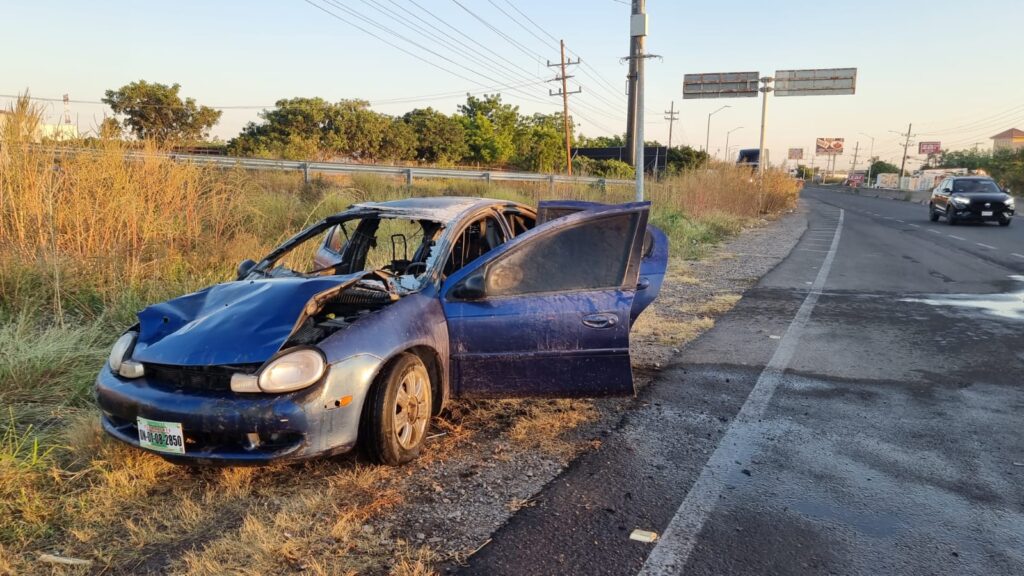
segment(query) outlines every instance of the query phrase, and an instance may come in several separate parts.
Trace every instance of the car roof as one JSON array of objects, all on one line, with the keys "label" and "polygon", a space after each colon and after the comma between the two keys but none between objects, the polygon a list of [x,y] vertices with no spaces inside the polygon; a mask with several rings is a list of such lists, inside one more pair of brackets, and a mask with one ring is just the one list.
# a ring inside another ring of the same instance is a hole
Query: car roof
[{"label": "car roof", "polygon": [[984,176],[955,176],[951,179],[958,180],[968,180],[989,181],[994,181],[994,179],[990,177]]},{"label": "car roof", "polygon": [[449,222],[456,219],[464,213],[488,206],[522,206],[512,201],[473,197],[439,196],[437,197],[416,197],[383,202],[365,202],[352,205],[352,209],[369,209],[391,214],[395,217],[404,217],[442,222]]}]

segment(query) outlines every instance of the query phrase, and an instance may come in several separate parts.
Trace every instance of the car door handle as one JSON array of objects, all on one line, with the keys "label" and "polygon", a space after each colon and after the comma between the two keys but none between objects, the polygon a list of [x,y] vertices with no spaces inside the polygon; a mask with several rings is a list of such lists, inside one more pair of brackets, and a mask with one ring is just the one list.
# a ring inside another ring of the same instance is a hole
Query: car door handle
[{"label": "car door handle", "polygon": [[585,326],[598,329],[607,328],[614,326],[618,323],[618,319],[617,315],[610,313],[598,313],[585,316],[582,321]]},{"label": "car door handle", "polygon": [[636,290],[641,291],[649,288],[651,283],[649,279],[645,277],[643,277],[638,280],[638,282],[636,286]]}]

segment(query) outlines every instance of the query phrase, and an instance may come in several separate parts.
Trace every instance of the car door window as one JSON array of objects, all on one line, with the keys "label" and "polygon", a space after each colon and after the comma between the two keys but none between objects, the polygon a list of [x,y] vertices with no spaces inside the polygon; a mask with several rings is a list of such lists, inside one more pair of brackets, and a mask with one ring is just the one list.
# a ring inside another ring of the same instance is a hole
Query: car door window
[{"label": "car door window", "polygon": [[487,267],[485,279],[485,293],[487,297],[617,287],[622,285],[628,268],[638,217],[636,213],[615,215],[586,222],[526,244],[500,257]]},{"label": "car door window", "polygon": [[492,215],[488,215],[472,222],[461,231],[453,244],[452,249],[443,272],[445,276],[450,275],[476,259],[507,241],[506,235],[497,218]]}]

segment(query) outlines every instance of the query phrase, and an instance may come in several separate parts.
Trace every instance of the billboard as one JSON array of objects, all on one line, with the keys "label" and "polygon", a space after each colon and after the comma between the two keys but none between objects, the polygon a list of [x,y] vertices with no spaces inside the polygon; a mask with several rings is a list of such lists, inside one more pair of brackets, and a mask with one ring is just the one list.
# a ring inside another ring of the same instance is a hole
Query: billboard
[{"label": "billboard", "polygon": [[865,174],[861,172],[857,172],[849,175],[848,180],[850,185],[855,187],[863,184],[865,180]]},{"label": "billboard", "polygon": [[789,148],[788,153],[788,160],[802,160],[804,156],[803,153],[803,148]]},{"label": "billboard", "polygon": [[844,138],[816,138],[816,155],[840,155],[843,153],[844,143]]},{"label": "billboard", "polygon": [[855,93],[857,68],[835,68],[831,69],[777,70],[775,74],[774,91],[776,96],[842,95],[851,95]]},{"label": "billboard", "polygon": [[688,74],[684,75],[683,99],[718,98],[743,97],[754,97],[758,96],[759,80],[759,72],[737,72],[735,73],[718,73]]},{"label": "billboard", "polygon": [[920,142],[919,147],[918,154],[926,155],[939,154],[941,151],[941,142],[937,141],[930,141],[928,142]]}]

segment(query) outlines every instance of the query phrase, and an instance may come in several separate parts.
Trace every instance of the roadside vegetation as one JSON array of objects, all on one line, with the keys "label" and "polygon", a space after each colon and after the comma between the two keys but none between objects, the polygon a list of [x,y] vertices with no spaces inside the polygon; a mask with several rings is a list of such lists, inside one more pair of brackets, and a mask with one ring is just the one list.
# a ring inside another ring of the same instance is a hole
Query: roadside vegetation
[{"label": "roadside vegetation", "polygon": [[[424,181],[407,188],[402,181],[374,177],[322,178],[306,186],[298,174],[245,172],[178,163],[160,156],[127,161],[124,141],[110,138],[91,141],[85,153],[32,145],[27,138],[40,116],[23,98],[0,133],[0,407],[0,573],[141,573],[159,571],[196,574],[305,572],[312,574],[378,573],[421,574],[436,560],[429,547],[366,530],[365,520],[402,506],[403,483],[415,481],[415,468],[389,469],[346,458],[258,469],[188,470],[111,441],[99,431],[90,388],[114,340],[144,305],[231,278],[239,260],[261,256],[303,226],[356,202],[426,195],[468,195],[506,198],[532,204],[546,198],[584,199],[610,203],[632,201],[633,190],[579,186],[488,185],[483,183]],[[684,260],[705,257],[713,245],[756,220],[794,207],[798,189],[786,175],[770,172],[759,188],[748,170],[714,164],[708,169],[689,170],[649,185],[653,223],[669,233],[674,261],[670,276],[685,281]],[[459,403],[436,426],[441,435],[424,456],[428,462],[471,444],[476,434],[500,435],[534,450],[564,455],[581,449],[565,441],[564,434],[590,417],[595,410],[585,401],[503,401],[487,403]],[[695,328],[648,324],[673,345]],[[90,567],[54,563],[43,554],[88,560]],[[727,297],[700,311],[710,314],[735,302]],[[157,153],[158,143],[133,144]]]}]

